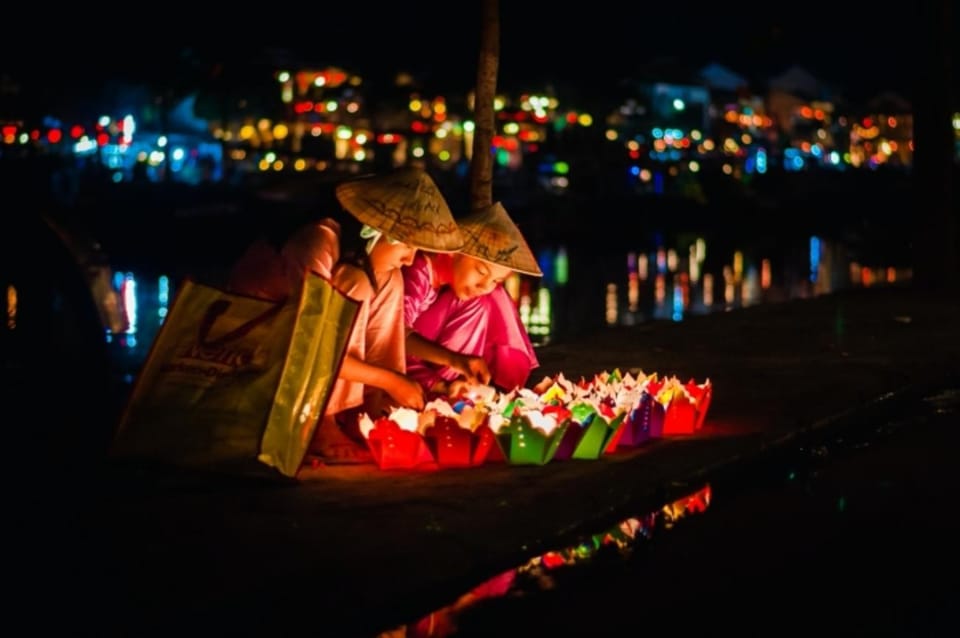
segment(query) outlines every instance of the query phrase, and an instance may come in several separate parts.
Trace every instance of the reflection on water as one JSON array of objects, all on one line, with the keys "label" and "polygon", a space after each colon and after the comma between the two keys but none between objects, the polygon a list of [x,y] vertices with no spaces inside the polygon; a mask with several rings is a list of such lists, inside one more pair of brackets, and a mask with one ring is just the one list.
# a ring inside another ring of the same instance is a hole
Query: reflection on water
[{"label": "reflection on water", "polygon": [[415,623],[381,633],[378,638],[438,638],[457,634],[457,617],[480,601],[495,598],[521,596],[535,591],[552,589],[556,586],[551,572],[558,569],[582,564],[596,558],[601,552],[614,551],[628,558],[641,540],[650,540],[656,528],[668,530],[679,520],[691,514],[705,512],[710,505],[713,490],[709,484],[695,492],[665,504],[659,510],[637,517],[629,517],[608,529],[584,538],[580,543],[561,549],[549,551],[533,557],[523,564],[495,576],[462,595],[450,605],[433,612]]},{"label": "reflection on water", "polygon": [[6,297],[6,327],[11,330],[16,329],[18,308],[18,295],[16,287],[11,284],[7,286]]},{"label": "reflection on water", "polygon": [[169,275],[139,275],[123,269],[114,271],[112,284],[113,292],[119,302],[121,321],[119,326],[106,329],[106,339],[112,357],[119,365],[127,381],[131,381],[137,370],[147,355],[154,339],[168,313],[173,291]]},{"label": "reflection on water", "polygon": [[[554,319],[569,314],[558,299],[573,277],[595,277],[591,285],[603,289],[603,323],[610,326],[631,325],[651,320],[680,321],[689,316],[748,307],[756,304],[812,297],[853,287],[892,283],[909,279],[910,269],[887,267],[866,267],[849,258],[843,244],[811,235],[802,246],[777,245],[768,255],[737,249],[709,257],[706,238],[698,237],[675,247],[658,245],[626,254],[618,267],[610,268],[598,263],[569,263],[565,248],[540,251],[539,260],[544,274],[542,278],[515,277],[507,286],[519,306],[521,317],[536,345],[549,343],[562,325]],[[570,297],[566,304],[579,304],[584,300]]]},{"label": "reflection on water", "polygon": [[[774,612],[755,620],[766,628],[816,611],[811,604],[808,573],[837,573],[837,565],[874,565],[877,553],[863,547],[864,540],[891,511],[937,511],[933,505],[917,506],[918,495],[928,490],[923,503],[936,504],[950,489],[939,474],[929,474],[931,481],[944,483],[938,488],[918,484],[915,462],[930,468],[930,441],[940,433],[954,431],[960,392],[950,387],[874,407],[832,427],[802,433],[788,445],[773,446],[750,462],[715,474],[705,488],[645,516],[626,519],[610,529],[560,551],[547,552],[484,583],[416,623],[380,637],[527,635],[643,635],[637,628],[665,618],[684,635],[704,633],[702,628],[683,623],[703,618],[718,627],[732,619],[741,627],[745,624],[741,609],[744,600]],[[952,550],[952,533],[935,533],[940,523],[897,525],[878,545],[894,560],[916,565],[917,542],[932,544],[931,557]],[[888,618],[876,612],[876,598],[890,578],[880,579],[878,589],[868,589],[877,572],[857,568],[823,599],[839,594],[847,606],[842,587],[867,590],[865,613],[873,612],[874,623],[887,629]],[[916,619],[930,614],[930,589],[907,590],[897,591],[898,614],[909,608],[923,616],[904,615],[914,624],[903,635],[916,634]],[[659,534],[693,513],[713,512],[673,547],[655,547]],[[746,593],[738,585],[730,596],[719,594],[716,585],[748,566],[762,565],[751,577],[761,584]],[[829,622],[836,617],[829,605],[813,622]],[[723,494],[722,511],[713,511],[713,494]],[[765,587],[772,596],[756,601],[754,596]],[[773,571],[762,566],[763,559],[775,560]],[[716,615],[722,609],[733,609],[733,616]],[[924,523],[935,519],[921,514]]]},{"label": "reflection on water", "polygon": [[[709,252],[707,241],[700,236],[673,248],[661,244],[607,259],[608,263],[571,260],[564,246],[538,251],[543,278],[513,277],[504,282],[535,345],[542,345],[556,341],[573,307],[596,317],[596,326],[627,326],[649,321],[681,321],[690,316],[747,307],[757,304],[812,297],[852,287],[864,287],[899,282],[910,278],[910,270],[891,267],[866,267],[849,258],[842,244],[814,236],[792,246],[778,246],[774,255],[743,249]],[[123,320],[106,331],[106,338],[115,359],[128,377],[136,373],[167,313],[174,294],[175,281],[168,274],[135,272],[120,268],[112,273],[112,293]],[[16,291],[7,291],[7,322],[16,321]],[[596,289],[596,294],[583,299],[583,290]]]}]

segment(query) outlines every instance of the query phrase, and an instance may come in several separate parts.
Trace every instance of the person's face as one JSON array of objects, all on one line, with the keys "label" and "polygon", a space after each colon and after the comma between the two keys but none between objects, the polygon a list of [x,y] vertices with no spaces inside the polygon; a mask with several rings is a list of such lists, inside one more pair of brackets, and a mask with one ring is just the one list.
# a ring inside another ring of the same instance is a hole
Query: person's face
[{"label": "person's face", "polygon": [[374,272],[387,272],[401,268],[412,264],[417,251],[416,247],[411,246],[407,244],[399,242],[394,243],[381,238],[374,246],[369,256],[371,265]]},{"label": "person's face", "polygon": [[464,300],[487,294],[493,291],[496,286],[504,281],[512,272],[509,268],[487,262],[462,254],[456,254],[453,260],[453,274],[451,284],[452,290],[458,299]]}]

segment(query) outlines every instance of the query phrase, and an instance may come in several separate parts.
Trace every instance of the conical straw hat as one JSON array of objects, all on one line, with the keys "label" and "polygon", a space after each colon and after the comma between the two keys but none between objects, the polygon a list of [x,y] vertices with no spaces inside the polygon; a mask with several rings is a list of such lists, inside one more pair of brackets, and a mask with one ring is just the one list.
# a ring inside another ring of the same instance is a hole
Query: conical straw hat
[{"label": "conical straw hat", "polygon": [[433,179],[422,168],[404,167],[387,174],[360,178],[337,185],[336,195],[341,205],[360,221],[380,231],[389,237],[418,248],[438,252],[455,252],[463,243],[463,237],[445,199]]},{"label": "conical straw hat", "polygon": [[501,203],[497,202],[491,206],[472,213],[460,219],[458,223],[466,241],[458,252],[492,263],[504,266],[521,273],[536,276],[543,276],[533,253],[529,247],[519,229],[509,216]]}]

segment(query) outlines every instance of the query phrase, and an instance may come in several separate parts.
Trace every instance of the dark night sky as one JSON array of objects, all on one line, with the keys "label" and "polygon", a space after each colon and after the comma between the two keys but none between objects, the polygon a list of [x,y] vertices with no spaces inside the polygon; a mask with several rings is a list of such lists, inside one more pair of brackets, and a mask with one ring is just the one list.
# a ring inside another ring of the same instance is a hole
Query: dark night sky
[{"label": "dark night sky", "polygon": [[[669,58],[696,68],[715,60],[759,83],[797,63],[853,99],[866,98],[888,89],[910,96],[915,73],[911,62],[918,36],[913,24],[914,4],[869,5],[842,0],[825,3],[704,3],[713,8],[704,9],[687,0],[655,4],[647,2],[572,2],[567,10],[558,3],[501,0],[501,88],[571,87],[582,93],[601,90],[654,60]],[[379,9],[357,3],[292,10],[284,5],[275,16],[259,9],[243,21],[236,5],[227,11],[235,26],[177,12],[168,6],[162,15],[150,15],[149,23],[123,15],[78,37],[76,20],[65,19],[45,30],[50,40],[23,45],[5,37],[0,47],[0,70],[11,71],[23,82],[62,97],[84,90],[83,71],[99,69],[105,73],[131,76],[172,67],[181,42],[192,42],[207,60],[214,56],[238,67],[245,61],[258,59],[263,48],[288,49],[315,65],[336,64],[358,72],[373,81],[385,81],[401,68],[421,73],[428,87],[462,92],[473,86],[479,38],[479,2],[430,2],[391,3]],[[369,48],[355,45],[358,36],[370,43]]]},{"label": "dark night sky", "polygon": [[[536,7],[557,7],[560,3],[501,1],[501,79],[506,85],[528,79],[604,85],[657,58],[674,58],[697,67],[716,60],[757,81],[798,63],[827,81],[866,94],[890,88],[907,91],[910,83],[909,47],[903,44],[912,38],[907,19],[892,20],[890,15],[845,1],[825,3],[702,3],[713,8],[703,9],[686,0],[667,2],[573,2],[571,6],[592,7],[611,6],[611,12],[580,13],[554,8],[543,11]],[[472,82],[479,37],[475,9],[459,20],[440,14],[430,17],[417,15],[408,9],[393,7],[381,23],[367,25],[366,31],[397,43],[383,59],[404,60],[436,69],[435,75],[465,76],[465,83]],[[428,35],[404,40],[399,24],[412,24],[419,20]],[[448,49],[441,60],[433,59],[431,54],[439,45]],[[334,46],[343,56],[352,56],[349,45]],[[356,54],[357,63],[368,67],[364,56]],[[903,12],[912,12],[911,5],[901,4]],[[317,39],[318,51],[324,46],[324,38]]]}]

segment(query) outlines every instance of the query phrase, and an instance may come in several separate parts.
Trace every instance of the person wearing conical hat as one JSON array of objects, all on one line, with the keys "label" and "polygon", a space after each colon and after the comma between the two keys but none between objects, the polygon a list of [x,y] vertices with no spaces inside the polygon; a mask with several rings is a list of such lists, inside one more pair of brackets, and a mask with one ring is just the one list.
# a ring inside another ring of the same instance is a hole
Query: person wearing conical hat
[{"label": "person wearing conical hat", "polygon": [[253,258],[234,270],[233,289],[264,296],[264,289],[275,298],[288,296],[301,287],[305,271],[313,271],[329,278],[341,292],[362,302],[339,374],[329,395],[327,407],[310,449],[328,462],[356,462],[370,459],[364,444],[344,434],[344,423],[361,408],[375,416],[392,404],[422,410],[425,395],[421,386],[405,374],[405,329],[402,321],[404,285],[400,267],[411,264],[418,250],[423,249],[439,254],[457,249],[463,244],[463,237],[436,183],[425,171],[415,168],[400,168],[389,173],[358,178],[339,184],[334,191],[341,206],[362,224],[357,251],[340,253],[340,225],[329,218],[301,227],[281,248],[279,260],[262,259]]},{"label": "person wearing conical hat", "polygon": [[453,382],[462,379],[472,383],[492,384],[506,390],[524,386],[531,372],[539,364],[515,303],[503,287],[503,282],[514,273],[540,277],[542,272],[522,233],[501,204],[497,203],[456,220],[465,239],[463,246],[455,253],[420,252],[411,265],[403,267],[404,287],[404,319],[407,329],[407,374],[416,379],[429,391],[449,390]]}]

